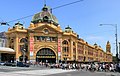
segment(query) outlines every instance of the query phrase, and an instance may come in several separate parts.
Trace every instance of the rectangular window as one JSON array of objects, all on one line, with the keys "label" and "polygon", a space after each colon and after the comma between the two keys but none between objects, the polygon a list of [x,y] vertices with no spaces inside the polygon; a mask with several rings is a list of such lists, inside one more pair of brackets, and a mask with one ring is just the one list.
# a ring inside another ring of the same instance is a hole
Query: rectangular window
[{"label": "rectangular window", "polygon": [[37,36],[37,40],[41,39],[39,38],[41,37]]},{"label": "rectangular window", "polygon": [[50,37],[46,37],[46,41],[50,41]]}]

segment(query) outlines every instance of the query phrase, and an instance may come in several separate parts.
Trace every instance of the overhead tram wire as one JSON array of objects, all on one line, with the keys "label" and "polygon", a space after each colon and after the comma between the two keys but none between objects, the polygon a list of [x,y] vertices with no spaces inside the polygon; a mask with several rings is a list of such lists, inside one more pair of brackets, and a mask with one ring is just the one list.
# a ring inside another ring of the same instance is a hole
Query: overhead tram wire
[{"label": "overhead tram wire", "polygon": [[73,2],[62,5],[58,6],[54,8],[51,9],[54,9],[61,8],[62,7],[70,5],[83,1],[84,0],[80,0]]},{"label": "overhead tram wire", "polygon": [[[62,5],[52,8],[52,10],[56,9],[70,5],[81,2],[82,1],[84,0],[78,0],[76,1]],[[6,24],[20,20],[33,16],[35,14],[31,14],[33,15],[30,15],[23,17],[13,20],[6,22]],[[2,22],[1,21],[1,23],[2,23]]]},{"label": "overhead tram wire", "polygon": [[7,22],[8,23],[14,22],[20,20],[33,16],[34,14],[27,16],[19,18],[20,19],[17,19]]}]

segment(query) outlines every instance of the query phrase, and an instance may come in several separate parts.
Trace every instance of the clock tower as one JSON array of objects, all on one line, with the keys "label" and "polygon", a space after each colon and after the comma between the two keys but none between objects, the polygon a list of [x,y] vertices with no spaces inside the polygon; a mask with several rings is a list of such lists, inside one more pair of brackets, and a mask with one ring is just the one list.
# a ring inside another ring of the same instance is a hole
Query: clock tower
[{"label": "clock tower", "polygon": [[106,52],[111,52],[111,46],[109,40],[106,45]]}]

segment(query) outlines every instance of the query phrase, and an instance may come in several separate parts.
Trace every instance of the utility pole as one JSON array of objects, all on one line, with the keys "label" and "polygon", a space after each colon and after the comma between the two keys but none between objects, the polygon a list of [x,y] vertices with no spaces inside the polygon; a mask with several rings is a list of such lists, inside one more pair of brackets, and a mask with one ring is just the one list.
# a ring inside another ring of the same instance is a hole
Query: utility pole
[{"label": "utility pole", "polygon": [[118,62],[118,44],[117,33],[117,24],[115,25],[116,33],[115,35],[116,39],[116,54],[117,64]]},{"label": "utility pole", "polygon": [[118,58],[120,62],[120,41],[119,43],[119,53]]},{"label": "utility pole", "polygon": [[118,64],[118,45],[117,32],[117,24],[100,24],[100,26],[106,25],[110,25],[115,27],[115,37],[116,49],[116,61]]}]

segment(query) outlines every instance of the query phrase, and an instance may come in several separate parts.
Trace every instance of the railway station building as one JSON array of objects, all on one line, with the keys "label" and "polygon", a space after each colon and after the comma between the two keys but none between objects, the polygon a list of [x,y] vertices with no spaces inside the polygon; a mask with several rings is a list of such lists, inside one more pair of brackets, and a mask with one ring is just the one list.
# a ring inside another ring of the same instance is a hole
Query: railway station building
[{"label": "railway station building", "polygon": [[56,63],[54,62],[68,61],[87,62],[91,61],[106,62],[112,62],[112,59],[111,46],[109,41],[106,41],[106,50],[104,50],[99,46],[95,43],[94,45],[91,45],[87,42],[84,39],[80,38],[78,34],[74,32],[70,26],[65,27],[65,28],[66,29],[62,30],[59,23],[57,19],[53,14],[51,8],[45,5],[44,6],[41,11],[42,12],[37,13],[34,15],[28,28],[25,28],[24,25],[19,22],[15,24],[12,28],[8,28],[8,31],[6,32],[7,40],[7,47],[15,50],[14,57],[15,60],[17,61],[25,59],[25,61],[30,60],[30,61],[45,62]]}]

